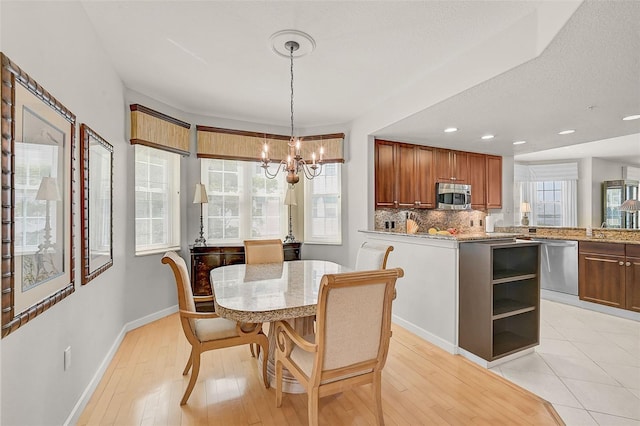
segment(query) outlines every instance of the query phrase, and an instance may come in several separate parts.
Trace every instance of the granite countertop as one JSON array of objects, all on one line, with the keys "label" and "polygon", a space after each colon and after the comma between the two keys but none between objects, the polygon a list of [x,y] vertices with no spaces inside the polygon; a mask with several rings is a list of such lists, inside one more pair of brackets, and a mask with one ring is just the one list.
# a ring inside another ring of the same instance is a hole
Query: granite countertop
[{"label": "granite countertop", "polygon": [[[562,233],[558,233],[557,235],[516,232],[473,233],[463,233],[455,235],[446,235],[422,233],[410,234],[403,232],[399,232],[376,230],[363,230],[362,232],[390,235],[406,236],[418,238],[464,242],[468,242],[498,239],[508,239],[512,238],[525,239],[565,240],[591,242],[615,243],[640,244],[640,238],[632,238],[635,234],[629,233],[630,239],[624,238],[618,238],[619,236],[610,236],[594,230],[592,236],[581,235]],[[634,236],[640,237],[640,233]]]}]

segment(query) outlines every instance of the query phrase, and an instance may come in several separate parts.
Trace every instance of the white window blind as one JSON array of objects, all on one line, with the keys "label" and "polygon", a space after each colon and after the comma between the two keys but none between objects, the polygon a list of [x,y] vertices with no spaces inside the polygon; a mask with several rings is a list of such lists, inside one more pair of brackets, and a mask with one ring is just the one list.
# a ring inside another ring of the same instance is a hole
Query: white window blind
[{"label": "white window blind", "polygon": [[180,242],[180,222],[179,195],[180,159],[179,155],[166,151],[137,144],[135,148],[135,229],[136,251],[137,255],[154,253],[179,248]]}]

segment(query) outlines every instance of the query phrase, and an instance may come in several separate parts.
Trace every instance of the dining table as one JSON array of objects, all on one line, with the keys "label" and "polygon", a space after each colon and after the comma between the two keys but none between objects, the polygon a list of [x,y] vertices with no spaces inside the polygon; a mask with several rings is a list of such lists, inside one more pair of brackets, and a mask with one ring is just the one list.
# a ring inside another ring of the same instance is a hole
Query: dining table
[{"label": "dining table", "polygon": [[[252,264],[237,264],[218,267],[211,270],[210,277],[216,313],[221,317],[244,323],[272,323],[282,320],[288,321],[299,334],[312,337],[321,278],[326,274],[334,274],[353,271],[351,268],[330,261],[318,260],[295,260],[278,263]],[[275,335],[273,326],[269,326],[268,334],[269,346],[267,365],[267,373],[271,386],[275,386]],[[305,388],[284,368],[282,388],[285,393],[303,393]]]}]

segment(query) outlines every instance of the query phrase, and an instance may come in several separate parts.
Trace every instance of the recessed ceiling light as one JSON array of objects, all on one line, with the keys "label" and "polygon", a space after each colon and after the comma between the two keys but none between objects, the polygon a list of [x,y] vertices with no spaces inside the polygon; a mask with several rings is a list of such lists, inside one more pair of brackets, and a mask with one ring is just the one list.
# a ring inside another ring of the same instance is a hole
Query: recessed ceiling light
[{"label": "recessed ceiling light", "polygon": [[443,130],[445,131],[443,132],[448,133],[455,132],[459,129],[455,127],[449,127]]},{"label": "recessed ceiling light", "polygon": [[527,142],[523,140],[519,140],[521,141],[515,141],[514,140],[513,145],[519,145],[524,144]]},{"label": "recessed ceiling light", "polygon": [[624,117],[623,120],[628,121],[633,120],[640,119],[640,114],[635,114],[637,115],[632,115]]},{"label": "recessed ceiling light", "polygon": [[571,134],[575,132],[575,130],[571,129],[567,130],[564,130],[559,132],[558,134],[560,135],[564,135]]},{"label": "recessed ceiling light", "polygon": [[481,139],[486,140],[493,139],[494,137],[494,135],[490,134],[489,134],[482,136]]}]

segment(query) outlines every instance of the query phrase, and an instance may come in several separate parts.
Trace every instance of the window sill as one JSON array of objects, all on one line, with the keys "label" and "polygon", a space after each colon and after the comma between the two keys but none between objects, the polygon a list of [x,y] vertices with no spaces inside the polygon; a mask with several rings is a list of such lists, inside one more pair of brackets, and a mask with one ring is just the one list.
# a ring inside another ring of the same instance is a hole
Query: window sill
[{"label": "window sill", "polygon": [[179,246],[173,246],[169,247],[155,248],[153,249],[136,251],[135,256],[139,257],[158,254],[163,254],[169,251],[181,251],[181,247]]}]

